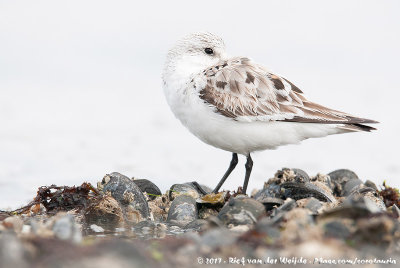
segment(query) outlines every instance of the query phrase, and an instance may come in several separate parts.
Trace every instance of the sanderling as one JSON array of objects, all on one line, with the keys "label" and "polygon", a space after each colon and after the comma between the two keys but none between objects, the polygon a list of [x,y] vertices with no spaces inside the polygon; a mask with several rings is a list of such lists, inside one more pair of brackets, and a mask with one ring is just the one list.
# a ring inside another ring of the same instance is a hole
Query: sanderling
[{"label": "sanderling", "polygon": [[363,123],[377,123],[376,121],[357,117],[335,110],[331,109],[307,100],[300,89],[284,77],[272,73],[262,66],[245,57],[228,57],[225,51],[225,45],[221,38],[211,33],[203,32],[192,34],[180,40],[168,53],[163,73],[163,85],[167,101],[176,117],[196,136],[204,142],[218,148],[232,152],[232,159],[228,169],[216,187],[212,192],[217,193],[224,182],[236,166],[238,162],[237,154],[242,154],[247,157],[245,178],[242,191],[245,195],[253,163],[250,154],[255,151],[275,148],[282,145],[298,143],[302,140],[334,134],[359,131],[370,131],[376,129]]}]

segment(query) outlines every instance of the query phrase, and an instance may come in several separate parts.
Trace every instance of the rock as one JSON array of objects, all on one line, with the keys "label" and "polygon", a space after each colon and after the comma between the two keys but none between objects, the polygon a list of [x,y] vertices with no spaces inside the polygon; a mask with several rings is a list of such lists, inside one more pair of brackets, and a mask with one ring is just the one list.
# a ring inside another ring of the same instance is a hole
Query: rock
[{"label": "rock", "polygon": [[215,248],[227,246],[232,244],[237,240],[237,236],[232,232],[231,232],[225,228],[215,228],[207,231],[202,235],[201,239],[200,244],[204,246],[208,246],[211,249],[215,249]]},{"label": "rock", "polygon": [[308,183],[286,182],[281,185],[281,190],[283,198],[291,198],[297,200],[305,198],[313,197],[321,201],[326,202],[336,202],[336,200],[332,194],[324,189],[314,184],[316,183]]},{"label": "rock", "polygon": [[394,245],[400,243],[400,224],[398,220],[391,218],[386,215],[380,217],[364,218],[357,221],[357,226],[356,230],[354,234],[355,240],[361,244],[369,243],[367,244],[377,245],[382,248],[387,248],[390,244]]},{"label": "rock", "polygon": [[266,197],[265,198],[261,198],[255,199],[260,202],[264,205],[266,210],[269,211],[273,209],[274,207],[278,207],[282,205],[284,202],[284,200],[280,198]]},{"label": "rock", "polygon": [[332,237],[342,239],[347,239],[350,237],[351,233],[350,229],[343,223],[341,221],[337,221],[335,220],[329,222],[324,225],[324,235],[328,237]]},{"label": "rock", "polygon": [[207,226],[208,228],[208,221],[207,221],[203,219],[197,219],[189,223],[185,226],[184,225],[184,229],[188,230],[197,231],[204,231]]},{"label": "rock", "polygon": [[281,206],[273,209],[270,216],[273,218],[271,219],[274,224],[277,223],[278,223],[283,220],[284,215],[288,212],[297,207],[297,205],[296,201],[290,198],[287,198]]},{"label": "rock", "polygon": [[384,202],[380,196],[374,189],[369,187],[365,187],[364,185],[359,185],[361,186],[355,187],[356,189],[349,195],[348,199],[358,199],[362,197],[370,200],[382,211],[386,211],[386,207],[384,203]]},{"label": "rock", "polygon": [[162,194],[159,188],[152,182],[146,179],[133,179],[133,181],[140,189],[143,193],[147,193],[148,196],[150,200],[154,200],[157,196],[161,196]]},{"label": "rock", "polygon": [[169,198],[165,195],[161,195],[163,196],[157,196],[155,199],[148,201],[148,205],[150,210],[150,218],[155,221],[166,221],[168,213],[168,209],[170,205]]},{"label": "rock", "polygon": [[223,191],[216,194],[214,193],[210,193],[201,197],[197,198],[196,201],[199,204],[204,205],[208,205],[213,207],[216,206],[221,206],[225,203],[225,199],[227,195],[227,192]]},{"label": "rock", "polygon": [[177,196],[182,195],[187,195],[191,196],[195,199],[197,199],[201,196],[203,195],[201,186],[199,185],[195,182],[187,182],[183,184],[175,184],[170,187],[169,194],[169,198],[172,202]]},{"label": "rock", "polygon": [[31,267],[31,265],[29,265],[24,257],[25,251],[21,242],[15,234],[9,231],[0,233],[0,266],[5,268],[10,267],[20,268]]},{"label": "rock", "polygon": [[360,179],[351,179],[345,183],[342,191],[341,196],[349,196],[350,194],[358,189],[364,185]]},{"label": "rock", "polygon": [[90,229],[94,232],[96,233],[100,233],[104,232],[104,228],[102,228],[102,227],[95,224],[91,224],[93,225],[90,225]]},{"label": "rock", "polygon": [[254,230],[258,232],[258,233],[262,233],[268,235],[268,238],[275,240],[279,238],[280,236],[280,231],[279,229],[272,220],[266,217],[265,217],[261,219],[256,223]]},{"label": "rock", "polygon": [[2,223],[5,228],[14,230],[16,233],[20,233],[22,230],[24,224],[21,218],[22,217],[16,216],[12,216],[5,218]]},{"label": "rock", "polygon": [[124,216],[121,208],[118,202],[114,198],[109,195],[104,195],[101,199],[94,203],[85,211],[84,216],[85,221],[88,226],[94,224],[102,227],[107,230],[113,230],[118,227],[124,226]]},{"label": "rock", "polygon": [[176,196],[172,203],[168,213],[167,222],[177,225],[182,227],[195,220],[198,218],[198,213],[195,199],[191,196],[185,195]]},{"label": "rock", "polygon": [[72,242],[77,243],[81,242],[82,238],[81,228],[76,224],[75,220],[73,215],[63,213],[59,213],[54,217],[56,217],[52,230],[54,232],[54,236],[62,240],[68,240]]},{"label": "rock", "polygon": [[335,208],[326,211],[318,217],[322,219],[327,218],[333,217],[344,218],[349,218],[356,219],[370,216],[371,214],[378,213],[383,211],[374,201],[361,195],[353,195],[343,201],[341,205]]},{"label": "rock", "polygon": [[213,208],[206,207],[202,207],[199,209],[198,216],[201,219],[206,219],[212,216],[217,216],[219,212],[217,209]]},{"label": "rock", "polygon": [[254,224],[260,218],[266,214],[264,205],[261,203],[251,198],[238,196],[230,199],[224,206],[219,213],[218,217],[226,226],[245,225],[249,224],[250,225]]},{"label": "rock", "polygon": [[[308,174],[305,178],[303,173],[300,169],[295,169],[284,168],[280,170],[279,170],[275,173],[274,177],[268,180],[267,184],[274,184],[279,185],[286,182],[302,182],[307,181]],[[297,170],[297,174],[296,171],[296,170]]]},{"label": "rock", "polygon": [[392,213],[392,214],[395,218],[399,218],[400,216],[400,210],[395,204],[393,205],[392,206],[388,208],[388,211]]},{"label": "rock", "polygon": [[298,182],[309,182],[310,180],[310,178],[306,172],[300,169],[294,168],[292,168],[293,171],[295,175],[295,181]]},{"label": "rock", "polygon": [[347,182],[353,179],[359,179],[357,175],[353,171],[346,169],[339,169],[334,171],[333,171],[328,174],[331,180],[333,194],[337,196],[343,196],[343,192],[344,186]]},{"label": "rock", "polygon": [[112,197],[120,203],[125,219],[129,223],[134,224],[140,221],[147,219],[150,215],[149,208],[145,197],[139,187],[131,180],[127,177],[119,173],[115,172],[105,176],[103,179],[103,192],[110,192]]},{"label": "rock", "polygon": [[281,189],[280,185],[274,182],[272,183],[265,183],[263,189],[259,191],[254,195],[254,199],[258,201],[262,202],[262,200],[266,200],[268,198],[277,198],[281,199]]},{"label": "rock", "polygon": [[375,191],[378,191],[378,189],[375,183],[369,180],[365,181],[364,185],[367,187],[373,188]]},{"label": "rock", "polygon": [[305,208],[309,209],[314,215],[318,215],[319,214],[319,210],[323,207],[323,204],[317,199],[313,197],[312,197],[308,199],[306,203]]},{"label": "rock", "polygon": [[161,238],[165,237],[168,230],[168,228],[166,224],[162,223],[156,223],[152,221],[148,220],[144,221],[142,221],[135,225],[134,224],[133,231],[134,229],[136,235],[138,235],[142,238],[146,239],[155,238]]}]

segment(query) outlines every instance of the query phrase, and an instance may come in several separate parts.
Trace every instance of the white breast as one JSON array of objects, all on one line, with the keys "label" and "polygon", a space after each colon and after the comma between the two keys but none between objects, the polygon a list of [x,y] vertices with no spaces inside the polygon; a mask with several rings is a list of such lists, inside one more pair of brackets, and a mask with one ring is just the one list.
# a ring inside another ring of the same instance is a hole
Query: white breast
[{"label": "white breast", "polygon": [[204,102],[199,96],[199,92],[203,83],[201,79],[196,79],[195,76],[188,79],[170,76],[169,79],[165,79],[164,89],[167,100],[174,114],[181,122],[186,127],[196,136],[204,142],[218,148],[228,151],[246,155],[252,152],[267,149],[273,149],[279,146],[289,144],[295,144],[305,139],[313,137],[322,137],[327,135],[340,133],[345,131],[338,129],[336,125],[307,123],[281,122],[272,121],[268,122],[255,121],[251,122],[244,122],[238,121],[220,114],[212,107]]}]

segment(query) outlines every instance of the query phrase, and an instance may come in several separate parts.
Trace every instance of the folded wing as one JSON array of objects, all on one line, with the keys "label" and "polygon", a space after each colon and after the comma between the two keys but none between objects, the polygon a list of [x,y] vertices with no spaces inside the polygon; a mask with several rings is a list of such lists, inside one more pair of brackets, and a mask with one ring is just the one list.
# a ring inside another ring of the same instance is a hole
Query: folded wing
[{"label": "folded wing", "polygon": [[238,121],[279,121],[309,123],[336,124],[344,124],[342,127],[351,131],[369,131],[375,128],[363,125],[365,123],[377,123],[376,121],[353,116],[349,114],[334,110],[309,101],[303,96],[303,92],[288,80],[272,73],[261,66],[252,62],[247,58],[234,58],[222,62],[204,71],[205,86],[200,91],[200,97],[207,103],[215,108],[218,113]]}]

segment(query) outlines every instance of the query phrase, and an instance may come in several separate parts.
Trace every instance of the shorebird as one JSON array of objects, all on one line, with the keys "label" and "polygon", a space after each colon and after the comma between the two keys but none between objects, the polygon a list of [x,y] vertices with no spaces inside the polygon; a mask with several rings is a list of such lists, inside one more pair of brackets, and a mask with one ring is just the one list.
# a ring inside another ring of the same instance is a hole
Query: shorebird
[{"label": "shorebird", "polygon": [[342,133],[375,130],[364,123],[378,123],[373,120],[362,118],[328,108],[308,100],[300,89],[287,79],[271,72],[261,65],[246,57],[229,57],[226,53],[223,40],[215,34],[204,32],[191,34],[178,41],[168,52],[162,76],[164,91],[168,103],[175,116],[196,136],[205,143],[232,153],[232,158],[229,167],[213,191],[216,194],[225,181],[237,165],[238,159],[237,153],[247,157],[245,177],[242,189],[242,194],[246,192],[253,164],[251,156],[252,152],[275,148],[282,145],[295,144],[306,139]]}]

